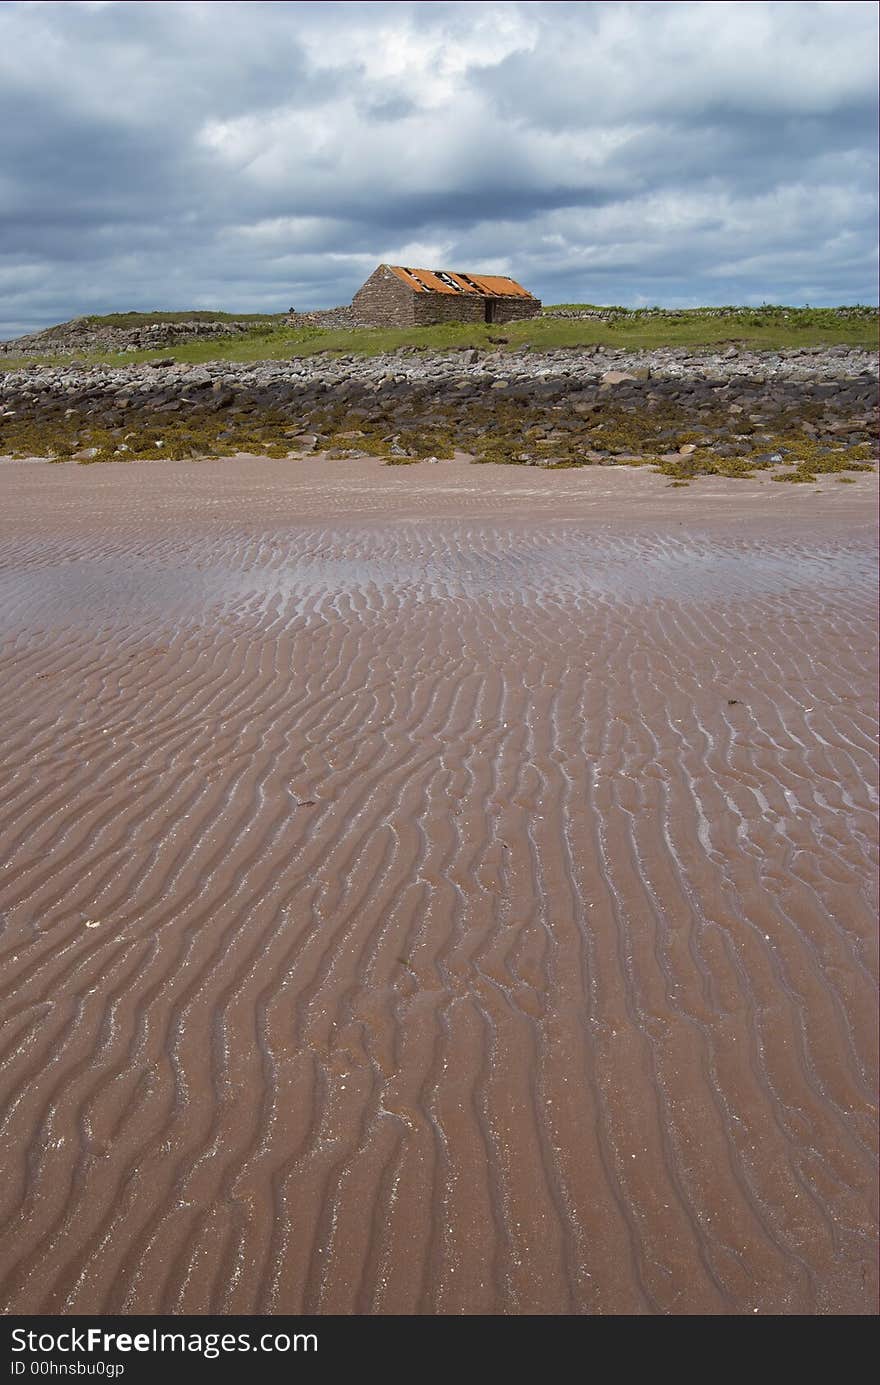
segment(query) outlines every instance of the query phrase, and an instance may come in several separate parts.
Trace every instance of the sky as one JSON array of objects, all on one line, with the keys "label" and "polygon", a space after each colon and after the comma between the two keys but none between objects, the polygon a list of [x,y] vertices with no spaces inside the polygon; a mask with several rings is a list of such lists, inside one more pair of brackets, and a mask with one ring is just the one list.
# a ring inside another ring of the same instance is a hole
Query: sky
[{"label": "sky", "polygon": [[877,5],[867,2],[604,3],[424,3],[110,2],[0,3],[0,339],[91,312],[193,308],[276,313],[344,304],[379,263],[511,274],[546,302],[689,306],[772,302],[815,306],[877,302]]}]

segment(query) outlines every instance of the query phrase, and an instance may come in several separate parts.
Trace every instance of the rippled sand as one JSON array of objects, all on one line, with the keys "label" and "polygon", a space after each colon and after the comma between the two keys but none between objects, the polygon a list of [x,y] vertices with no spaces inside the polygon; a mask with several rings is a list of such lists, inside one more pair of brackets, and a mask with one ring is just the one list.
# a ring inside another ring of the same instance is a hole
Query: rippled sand
[{"label": "rippled sand", "polygon": [[672,493],[645,472],[528,474],[515,469],[244,462],[77,469],[19,465],[0,468],[2,1034],[2,1304],[12,1312],[800,1314],[873,1312],[876,1304],[876,833],[875,548],[868,477],[840,490],[730,482]]}]

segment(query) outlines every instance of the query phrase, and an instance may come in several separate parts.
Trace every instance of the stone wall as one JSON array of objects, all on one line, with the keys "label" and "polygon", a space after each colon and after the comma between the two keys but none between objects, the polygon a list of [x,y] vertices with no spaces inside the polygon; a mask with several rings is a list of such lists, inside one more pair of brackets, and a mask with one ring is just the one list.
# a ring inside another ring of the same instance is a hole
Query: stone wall
[{"label": "stone wall", "polygon": [[[95,351],[114,352],[149,350],[200,340],[246,335],[262,326],[256,321],[211,320],[161,321],[130,328],[117,327],[82,317],[21,338],[0,343],[0,354],[19,356],[83,353]],[[266,317],[266,325],[279,320]]]},{"label": "stone wall", "polygon": [[389,327],[406,327],[414,325],[413,301],[417,296],[385,265],[378,267],[362,287],[354,296],[352,302],[352,311],[358,321],[372,326]]},{"label": "stone wall", "polygon": [[[432,294],[415,294],[414,300],[415,325],[427,325],[452,322],[485,322],[486,299],[481,296]],[[497,298],[492,300],[493,306],[492,324],[500,324],[541,315],[541,302],[536,299],[509,299]]]},{"label": "stone wall", "polygon": [[294,327],[317,327],[325,329],[348,329],[369,325],[359,320],[352,307],[345,305],[334,308],[301,312],[291,309],[284,319],[286,325]]},{"label": "stone wall", "polygon": [[462,294],[425,293],[427,294],[413,294],[414,319],[415,324],[421,326],[457,322],[484,322],[484,300],[480,297]]},{"label": "stone wall", "polygon": [[540,316],[542,312],[541,300],[533,299],[494,299],[493,323],[496,324]]}]

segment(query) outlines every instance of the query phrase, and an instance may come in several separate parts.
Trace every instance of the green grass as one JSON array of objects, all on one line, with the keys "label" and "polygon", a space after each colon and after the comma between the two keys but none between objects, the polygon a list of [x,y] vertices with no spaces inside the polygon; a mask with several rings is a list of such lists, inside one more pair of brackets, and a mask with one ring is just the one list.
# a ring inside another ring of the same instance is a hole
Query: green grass
[{"label": "green grass", "polygon": [[621,347],[634,350],[667,346],[693,348],[731,343],[764,350],[839,345],[877,350],[880,342],[876,309],[797,309],[769,306],[756,309],[729,309],[724,317],[709,316],[718,310],[614,310],[623,314],[613,321],[538,318],[504,325],[458,324],[406,329],[329,329],[285,326],[280,318],[249,314],[191,313],[117,314],[91,320],[97,325],[146,325],[156,320],[229,319],[254,321],[254,330],[242,336],[200,341],[142,352],[90,353],[0,359],[0,368],[8,370],[42,362],[86,361],[90,363],[124,364],[174,357],[180,363],[250,362],[308,356],[321,352],[369,356],[411,347],[440,352],[469,347],[491,349],[499,340],[509,350],[526,346],[536,351],[583,346]]}]

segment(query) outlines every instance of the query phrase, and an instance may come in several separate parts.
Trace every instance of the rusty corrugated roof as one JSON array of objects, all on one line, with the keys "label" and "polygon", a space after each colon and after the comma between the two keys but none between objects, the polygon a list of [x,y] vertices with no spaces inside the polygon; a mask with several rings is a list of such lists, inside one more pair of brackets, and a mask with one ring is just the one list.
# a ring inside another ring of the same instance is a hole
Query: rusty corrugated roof
[{"label": "rusty corrugated roof", "polygon": [[496,275],[467,274],[444,270],[431,270],[391,265],[387,267],[414,291],[453,294],[457,293],[493,297],[532,298],[531,294],[511,277]]}]

